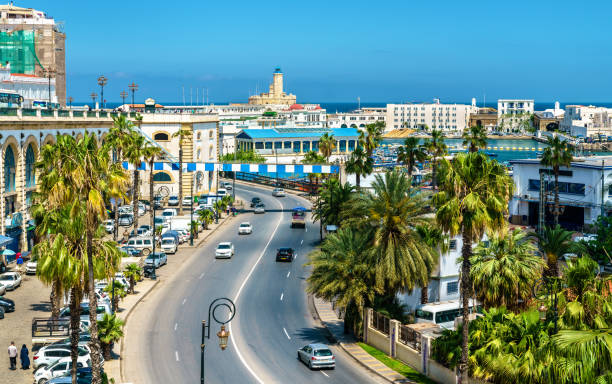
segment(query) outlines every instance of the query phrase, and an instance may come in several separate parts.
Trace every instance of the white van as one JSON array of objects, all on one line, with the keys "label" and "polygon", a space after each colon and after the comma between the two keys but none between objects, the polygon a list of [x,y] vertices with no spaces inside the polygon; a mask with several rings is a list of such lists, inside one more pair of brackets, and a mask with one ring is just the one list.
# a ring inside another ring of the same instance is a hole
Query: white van
[{"label": "white van", "polygon": [[[415,317],[416,323],[422,323],[427,322],[436,324],[443,328],[450,329],[454,329],[455,325],[455,319],[462,316],[462,304],[460,299],[446,301],[434,302],[417,306],[415,313]],[[480,304],[472,299],[469,300],[470,309],[470,313],[474,312],[474,302],[476,305],[476,312],[481,312]]]},{"label": "white van", "polygon": [[167,254],[169,253],[173,254],[176,253],[178,246],[174,237],[163,237],[161,240],[161,250]]},{"label": "white van", "polygon": [[150,254],[153,248],[153,238],[151,237],[133,237],[128,240],[127,245],[135,248],[141,250],[143,255],[146,256]]},{"label": "white van", "polygon": [[225,197],[223,196],[227,195],[227,190],[223,188],[219,188],[217,191],[217,195],[221,197]]},{"label": "white van", "polygon": [[171,208],[167,208],[169,209],[164,209],[162,213],[162,217],[163,217],[167,220],[178,215],[177,209]]}]

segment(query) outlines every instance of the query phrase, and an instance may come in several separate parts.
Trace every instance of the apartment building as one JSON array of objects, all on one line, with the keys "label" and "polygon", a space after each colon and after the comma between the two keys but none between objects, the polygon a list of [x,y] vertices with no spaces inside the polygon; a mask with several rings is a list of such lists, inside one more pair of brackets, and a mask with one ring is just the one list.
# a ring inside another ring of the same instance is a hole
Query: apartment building
[{"label": "apartment building", "polygon": [[612,109],[603,107],[575,105],[567,105],[565,108],[565,114],[560,124],[560,130],[570,134],[575,137],[589,137],[602,134],[608,136],[612,135]]},{"label": "apartment building", "polygon": [[462,132],[468,125],[470,115],[479,112],[474,98],[471,104],[443,104],[437,99],[432,103],[387,104],[386,123],[388,130],[401,129],[423,129],[425,128],[442,130],[448,132]]}]

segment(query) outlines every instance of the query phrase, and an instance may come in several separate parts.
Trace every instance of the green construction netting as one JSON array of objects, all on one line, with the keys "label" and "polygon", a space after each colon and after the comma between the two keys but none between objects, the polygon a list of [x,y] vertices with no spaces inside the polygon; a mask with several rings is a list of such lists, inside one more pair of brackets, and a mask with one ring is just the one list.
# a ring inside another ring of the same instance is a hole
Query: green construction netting
[{"label": "green construction netting", "polygon": [[0,63],[4,66],[7,60],[11,66],[11,72],[15,73],[34,74],[36,64],[42,66],[36,54],[35,47],[35,31],[14,31],[12,32],[0,32]]}]

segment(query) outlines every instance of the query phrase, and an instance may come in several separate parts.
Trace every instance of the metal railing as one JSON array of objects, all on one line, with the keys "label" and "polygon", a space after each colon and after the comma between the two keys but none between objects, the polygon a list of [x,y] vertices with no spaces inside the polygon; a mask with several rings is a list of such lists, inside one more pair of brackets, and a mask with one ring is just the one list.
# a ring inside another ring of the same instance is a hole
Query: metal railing
[{"label": "metal railing", "polygon": [[413,329],[404,325],[400,325],[399,336],[399,341],[404,344],[420,352],[421,348],[421,334]]},{"label": "metal railing", "polygon": [[371,322],[371,326],[377,330],[387,335],[389,335],[390,327],[390,319],[382,314],[375,311],[373,311],[372,314]]},{"label": "metal railing", "polygon": [[[236,180],[240,180],[245,181],[288,189],[299,191],[311,194],[315,194],[318,190],[320,184],[312,183],[306,181],[294,180],[271,177],[261,175],[254,173],[240,172],[236,172]],[[228,174],[231,176],[231,172],[224,172]]]}]

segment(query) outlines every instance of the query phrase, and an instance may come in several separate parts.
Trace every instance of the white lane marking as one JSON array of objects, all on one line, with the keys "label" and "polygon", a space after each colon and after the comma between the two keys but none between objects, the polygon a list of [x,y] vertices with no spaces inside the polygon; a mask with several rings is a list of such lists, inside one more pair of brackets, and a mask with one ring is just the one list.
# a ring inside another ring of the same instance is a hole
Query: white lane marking
[{"label": "white lane marking", "polygon": [[286,277],[289,278],[289,277],[291,273],[291,271],[288,272]]},{"label": "white lane marking", "polygon": [[322,374],[329,378],[329,375],[326,373],[322,371],[320,371]]},{"label": "white lane marking", "polygon": [[288,333],[286,329],[284,327],[283,330],[287,338],[290,340],[291,338]]},{"label": "white lane marking", "polygon": [[[279,218],[276,226],[264,248],[261,253],[259,257],[254,264],[246,277],[239,288],[237,293],[234,299],[234,302],[237,303],[240,295],[250,277],[261,260],[275,235],[282,221],[283,216],[279,214]],[[233,336],[234,334],[232,331],[232,322],[229,322],[229,326],[230,338],[235,351],[239,358],[241,362],[249,372],[255,378],[258,383],[262,384],[264,383],[257,375],[254,371],[248,364],[244,358],[237,345]],[[277,200],[275,200],[279,206],[282,211],[283,208],[282,204]]]},{"label": "white lane marking", "polygon": [[178,324],[176,322],[174,326],[174,331],[178,330],[177,329]]},{"label": "white lane marking", "polygon": [[305,232],[308,232],[308,228],[305,228]]},{"label": "white lane marking", "polygon": [[281,293],[280,299],[282,302],[284,295],[284,293]]},{"label": "white lane marking", "polygon": [[175,355],[177,363],[179,360],[180,362],[179,358],[178,351],[175,351]]},{"label": "white lane marking", "polygon": [[183,306],[185,304],[187,300],[185,299],[187,298],[183,299],[182,304]]},{"label": "white lane marking", "polygon": [[300,243],[300,245],[303,245],[303,238]]},{"label": "white lane marking", "polygon": [[202,279],[204,277],[204,273],[202,273],[199,277],[199,279]]}]

